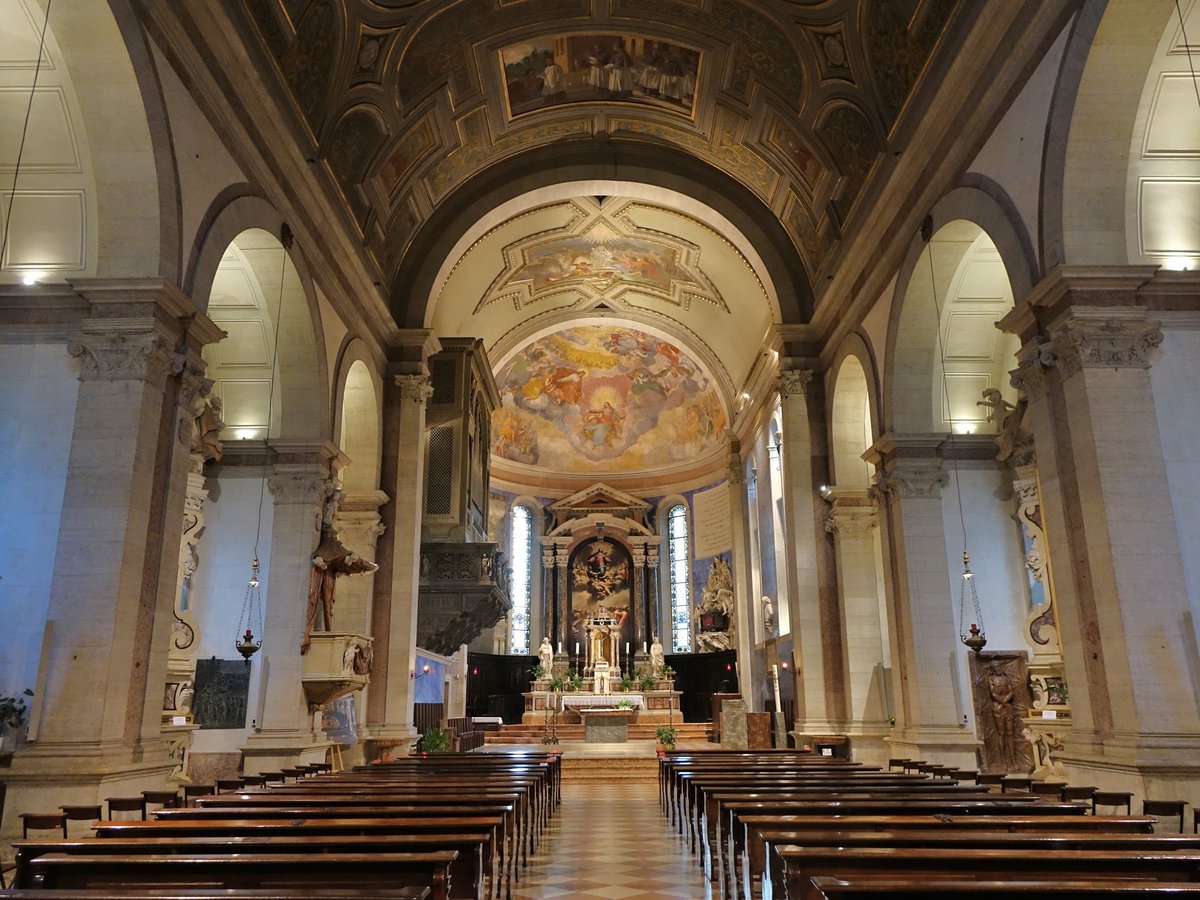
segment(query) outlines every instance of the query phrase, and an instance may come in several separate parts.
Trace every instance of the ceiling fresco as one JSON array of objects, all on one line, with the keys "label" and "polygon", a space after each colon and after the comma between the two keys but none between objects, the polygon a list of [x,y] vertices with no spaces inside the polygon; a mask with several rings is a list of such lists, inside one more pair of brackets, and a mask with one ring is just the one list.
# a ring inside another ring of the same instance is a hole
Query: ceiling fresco
[{"label": "ceiling fresco", "polygon": [[727,311],[723,298],[700,269],[701,248],[676,236],[648,231],[641,232],[628,220],[613,222],[601,216],[587,222],[583,232],[564,236],[535,234],[504,247],[505,268],[484,297],[476,311],[495,302],[512,301],[519,309],[549,295],[570,292],[585,298],[602,297],[617,299],[629,291],[649,294],[686,310],[695,297]]},{"label": "ceiling fresco", "polygon": [[673,146],[723,171],[755,194],[786,227],[813,284],[833,266],[846,221],[862,200],[863,187],[876,161],[889,155],[889,143],[954,19],[979,13],[961,0],[829,0],[819,4],[734,0],[318,0],[240,0],[301,117],[340,186],[366,247],[385,280],[394,277],[421,226],[444,198],[487,166],[544,145],[601,139]]},{"label": "ceiling fresco", "polygon": [[709,376],[688,353],[670,340],[628,326],[583,325],[559,330],[527,343],[503,364],[495,376],[503,403],[492,419],[492,458],[564,473],[626,473],[691,462],[726,446],[726,412]]}]

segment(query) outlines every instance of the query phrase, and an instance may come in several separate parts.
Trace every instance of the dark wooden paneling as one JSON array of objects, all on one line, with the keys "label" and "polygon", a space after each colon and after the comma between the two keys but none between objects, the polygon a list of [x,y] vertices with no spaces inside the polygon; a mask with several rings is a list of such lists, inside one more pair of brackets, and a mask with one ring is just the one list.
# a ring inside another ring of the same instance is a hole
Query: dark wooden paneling
[{"label": "dark wooden paneling", "polygon": [[676,689],[682,692],[680,707],[685,722],[700,722],[711,721],[711,696],[719,691],[738,692],[737,663],[736,649],[711,653],[672,654],[665,657],[666,664],[676,671]]},{"label": "dark wooden paneling", "polygon": [[535,657],[473,653],[468,654],[468,676],[467,711],[469,716],[485,715],[502,716],[506,724],[520,724],[524,708],[522,693],[530,690],[533,669],[538,661]]}]

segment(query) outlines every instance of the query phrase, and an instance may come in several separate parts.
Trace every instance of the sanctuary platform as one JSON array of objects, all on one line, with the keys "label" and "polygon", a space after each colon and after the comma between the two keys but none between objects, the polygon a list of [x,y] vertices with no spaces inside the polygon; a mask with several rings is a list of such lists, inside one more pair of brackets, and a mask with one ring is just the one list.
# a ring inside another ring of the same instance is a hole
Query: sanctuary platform
[{"label": "sanctuary platform", "polygon": [[537,689],[523,694],[525,702],[522,724],[529,726],[542,726],[545,722],[548,710],[559,709],[559,722],[563,724],[582,724],[579,709],[594,709],[606,707],[630,707],[634,713],[629,724],[650,724],[653,737],[653,726],[681,722],[680,700],[681,692],[665,687],[659,690],[637,691],[615,691],[607,693],[598,693],[590,691],[558,692]]}]

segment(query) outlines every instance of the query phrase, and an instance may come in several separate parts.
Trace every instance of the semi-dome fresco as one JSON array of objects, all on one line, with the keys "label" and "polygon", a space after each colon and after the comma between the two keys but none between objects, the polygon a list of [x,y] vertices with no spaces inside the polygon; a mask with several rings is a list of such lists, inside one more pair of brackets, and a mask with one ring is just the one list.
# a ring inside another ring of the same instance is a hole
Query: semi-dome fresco
[{"label": "semi-dome fresco", "polygon": [[586,325],[568,328],[534,340],[513,355],[496,375],[503,405],[493,418],[493,454],[505,460],[568,472],[624,472],[696,459],[720,446],[726,430],[725,410],[708,376],[688,354],[668,340],[630,327]]}]

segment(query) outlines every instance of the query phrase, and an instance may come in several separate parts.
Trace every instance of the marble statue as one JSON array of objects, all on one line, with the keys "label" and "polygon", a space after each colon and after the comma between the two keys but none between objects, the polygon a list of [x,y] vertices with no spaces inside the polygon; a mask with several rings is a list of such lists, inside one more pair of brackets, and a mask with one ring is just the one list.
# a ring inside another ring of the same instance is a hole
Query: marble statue
[{"label": "marble statue", "polygon": [[540,665],[547,676],[551,673],[553,665],[554,653],[549,637],[543,637],[538,653]]},{"label": "marble statue", "polygon": [[656,677],[660,677],[665,665],[665,659],[663,646],[658,635],[655,633],[650,649],[650,661],[651,673]]},{"label": "marble statue", "polygon": [[764,631],[767,636],[773,636],[775,633],[775,608],[771,597],[767,595],[762,595],[761,600],[763,615],[763,623]]}]

